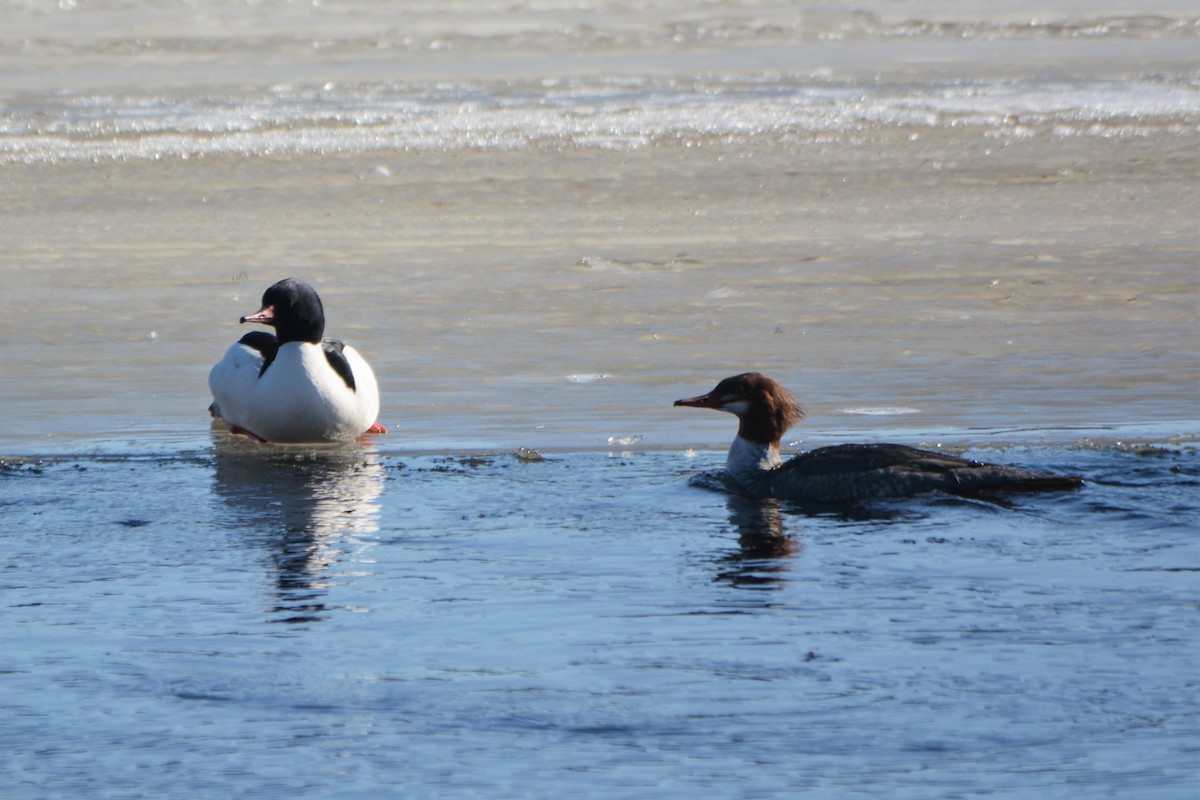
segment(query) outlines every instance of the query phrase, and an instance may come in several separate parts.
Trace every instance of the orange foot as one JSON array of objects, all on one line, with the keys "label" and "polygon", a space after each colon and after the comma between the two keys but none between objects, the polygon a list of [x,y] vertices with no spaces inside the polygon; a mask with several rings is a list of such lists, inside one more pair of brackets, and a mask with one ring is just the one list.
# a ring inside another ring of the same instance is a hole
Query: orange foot
[{"label": "orange foot", "polygon": [[367,434],[386,434],[388,429],[376,420],[365,432]]},{"label": "orange foot", "polygon": [[267,440],[248,430],[236,425],[231,425],[230,428],[231,433],[236,434],[244,435],[257,441],[265,443]]}]

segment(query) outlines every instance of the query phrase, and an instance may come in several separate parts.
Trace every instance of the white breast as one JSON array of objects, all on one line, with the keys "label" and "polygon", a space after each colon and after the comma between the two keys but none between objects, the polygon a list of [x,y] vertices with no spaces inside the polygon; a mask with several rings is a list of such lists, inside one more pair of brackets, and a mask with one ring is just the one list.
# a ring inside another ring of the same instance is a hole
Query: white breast
[{"label": "white breast", "polygon": [[726,465],[727,474],[746,488],[753,488],[766,472],[780,465],[781,459],[777,447],[751,442],[739,436],[735,436],[727,456]]}]

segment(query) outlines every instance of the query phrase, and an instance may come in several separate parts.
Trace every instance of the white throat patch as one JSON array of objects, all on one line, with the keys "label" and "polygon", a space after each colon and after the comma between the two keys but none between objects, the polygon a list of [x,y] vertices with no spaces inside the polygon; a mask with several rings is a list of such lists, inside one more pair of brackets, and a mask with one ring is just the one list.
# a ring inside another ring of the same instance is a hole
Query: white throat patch
[{"label": "white throat patch", "polygon": [[748,403],[744,400],[736,400],[722,405],[719,409],[738,416],[740,416],[748,410]]},{"label": "white throat patch", "polygon": [[781,464],[781,458],[777,447],[751,442],[740,436],[736,436],[729,450],[726,463],[726,469],[732,476],[752,476],[765,471],[773,469]]}]

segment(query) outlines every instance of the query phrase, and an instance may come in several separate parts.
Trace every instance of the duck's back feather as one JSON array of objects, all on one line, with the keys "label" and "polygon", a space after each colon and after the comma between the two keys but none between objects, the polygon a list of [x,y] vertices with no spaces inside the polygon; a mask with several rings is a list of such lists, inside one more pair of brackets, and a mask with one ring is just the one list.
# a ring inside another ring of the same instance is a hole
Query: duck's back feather
[{"label": "duck's back feather", "polygon": [[776,497],[806,502],[842,502],[873,498],[900,497],[940,491],[963,496],[976,496],[994,492],[1045,491],[1079,488],[1082,482],[1078,477],[1031,471],[1016,467],[989,464],[898,444],[850,444],[821,448],[804,453],[772,470],[762,473],[763,491]]}]

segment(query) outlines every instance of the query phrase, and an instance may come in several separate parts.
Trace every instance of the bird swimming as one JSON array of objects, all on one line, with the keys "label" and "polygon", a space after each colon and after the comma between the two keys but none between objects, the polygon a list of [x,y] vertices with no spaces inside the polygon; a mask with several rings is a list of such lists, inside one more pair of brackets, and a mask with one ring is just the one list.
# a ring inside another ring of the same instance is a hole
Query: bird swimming
[{"label": "bird swimming", "polygon": [[879,498],[893,498],[940,492],[969,497],[1008,492],[1060,491],[1079,488],[1083,481],[1077,476],[1031,471],[1018,467],[990,464],[897,444],[844,444],[810,450],[784,462],[778,453],[782,435],[803,417],[803,409],[790,392],[775,380],[753,371],[724,379],[708,394],[677,400],[673,405],[721,410],[738,416],[740,426],[728,453],[724,476],[740,490],[756,496],[810,503],[843,503]]},{"label": "bird swimming", "polygon": [[209,411],[228,425],[230,430],[265,442],[292,443],[320,443],[352,440],[366,433],[386,433],[386,429],[378,423],[379,397],[377,382],[371,367],[354,348],[338,340],[324,338],[325,321],[323,306],[317,293],[308,283],[289,277],[270,286],[263,295],[260,310],[239,320],[272,326],[276,334],[256,330],[242,336],[210,371],[208,383],[214,399]]}]

